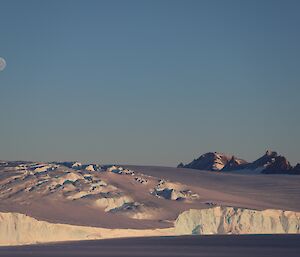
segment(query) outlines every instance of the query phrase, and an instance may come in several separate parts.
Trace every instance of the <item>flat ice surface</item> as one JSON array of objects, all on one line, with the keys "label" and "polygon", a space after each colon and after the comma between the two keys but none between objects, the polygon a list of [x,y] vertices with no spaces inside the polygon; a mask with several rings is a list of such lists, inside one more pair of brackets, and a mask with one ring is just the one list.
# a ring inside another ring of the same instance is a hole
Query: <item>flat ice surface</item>
[{"label": "flat ice surface", "polygon": [[142,238],[120,239],[114,239],[94,241],[87,241],[51,244],[10,247],[0,247],[0,256],[11,257],[72,257],[87,257],[106,256],[113,257],[130,257],[134,256],[145,257],[190,257],[194,256],[201,257],[257,257],[299,257],[300,247],[300,235],[229,235],[225,236],[217,235],[212,236],[195,236],[173,237]]}]

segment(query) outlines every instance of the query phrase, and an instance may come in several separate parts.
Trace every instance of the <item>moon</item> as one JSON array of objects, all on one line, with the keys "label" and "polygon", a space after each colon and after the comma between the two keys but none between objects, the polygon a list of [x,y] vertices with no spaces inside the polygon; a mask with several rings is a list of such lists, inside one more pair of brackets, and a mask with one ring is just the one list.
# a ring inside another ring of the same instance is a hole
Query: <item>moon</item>
[{"label": "moon", "polygon": [[4,58],[0,57],[0,71],[3,71],[4,70],[6,66],[6,62]]}]

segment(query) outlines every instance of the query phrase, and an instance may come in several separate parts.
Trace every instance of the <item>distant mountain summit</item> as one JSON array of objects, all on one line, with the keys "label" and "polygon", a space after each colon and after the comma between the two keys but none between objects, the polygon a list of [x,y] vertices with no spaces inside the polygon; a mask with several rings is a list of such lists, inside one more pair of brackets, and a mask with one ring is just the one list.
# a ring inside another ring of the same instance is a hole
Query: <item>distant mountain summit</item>
[{"label": "distant mountain summit", "polygon": [[247,168],[253,170],[259,169],[263,170],[268,169],[268,168],[273,166],[274,163],[278,158],[279,157],[277,153],[278,152],[267,150],[265,154],[261,157],[256,160],[248,165]]},{"label": "distant mountain summit", "polygon": [[298,164],[294,167],[289,163],[287,159],[283,156],[278,155],[277,152],[273,151],[267,150],[265,154],[261,157],[254,161],[249,163],[242,159],[236,157],[232,155],[227,155],[222,153],[214,152],[210,152],[202,155],[197,159],[195,159],[191,162],[185,165],[181,162],[178,166],[178,168],[186,168],[202,170],[217,171],[236,171],[257,173],[272,174],[300,174],[300,164]]},{"label": "distant mountain summit", "polygon": [[223,168],[222,171],[229,171],[233,170],[238,169],[242,166],[244,166],[248,164],[245,160],[239,159],[234,156],[232,156],[232,157],[226,164]]},{"label": "distant mountain summit", "polygon": [[232,166],[244,164],[247,162],[241,159],[238,159],[231,155],[226,155],[222,153],[214,152],[209,152],[202,155],[197,159],[194,159],[191,163],[184,165],[182,163],[177,166],[180,167],[195,169],[204,170],[219,171],[221,170],[228,165],[232,165]]},{"label": "distant mountain summit", "polygon": [[300,174],[300,163],[299,163],[292,169],[291,173],[294,174]]},{"label": "distant mountain summit", "polygon": [[[256,161],[257,163],[254,162],[257,166],[261,164],[263,164],[264,169],[263,169],[262,173],[283,173],[290,172],[292,169],[293,168],[286,158],[284,156],[280,156],[275,152],[271,152],[267,151],[265,155]],[[259,163],[260,160],[263,163]]]}]

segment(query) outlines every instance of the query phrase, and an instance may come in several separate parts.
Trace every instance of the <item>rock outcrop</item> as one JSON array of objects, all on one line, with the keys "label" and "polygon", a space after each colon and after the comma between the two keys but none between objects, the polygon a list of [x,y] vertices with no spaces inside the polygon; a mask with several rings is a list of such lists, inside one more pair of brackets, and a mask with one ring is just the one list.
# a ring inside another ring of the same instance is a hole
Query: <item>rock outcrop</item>
[{"label": "rock outcrop", "polygon": [[173,183],[168,181],[162,180],[161,179],[156,187],[149,191],[153,195],[154,195],[159,198],[163,198],[169,200],[177,201],[178,200],[188,200],[190,201],[195,200],[199,198],[199,194],[194,193],[190,190],[184,185],[179,183]]},{"label": "rock outcrop", "polygon": [[126,208],[126,206],[133,206],[136,204],[132,198],[128,196],[124,195],[125,196],[120,195],[116,194],[118,195],[108,197],[104,197],[97,200],[96,199],[95,205],[102,208],[107,212],[115,210],[117,210],[123,207]]},{"label": "rock outcrop", "polygon": [[197,210],[193,209],[186,211],[179,215],[175,223],[175,232],[179,235],[204,234],[266,234],[289,233],[300,233],[300,213],[298,212],[275,210],[266,210],[262,211],[247,209],[227,207],[215,207],[213,208]]}]

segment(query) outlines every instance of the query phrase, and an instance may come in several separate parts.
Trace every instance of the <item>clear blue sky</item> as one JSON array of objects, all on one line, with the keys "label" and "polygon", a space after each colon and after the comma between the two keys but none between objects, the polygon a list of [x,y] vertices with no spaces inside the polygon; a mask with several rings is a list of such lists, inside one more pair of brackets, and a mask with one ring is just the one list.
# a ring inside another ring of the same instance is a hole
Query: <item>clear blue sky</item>
[{"label": "clear blue sky", "polygon": [[255,159],[269,148],[287,156],[293,164],[300,159],[300,1],[253,0],[245,1],[191,1],[187,0],[153,1],[27,1],[0,0],[0,57],[6,58],[7,66],[0,74],[0,159],[53,160],[76,160],[106,163],[124,163],[174,165],[181,161],[186,162],[207,151],[219,151],[235,154],[250,161]]}]

